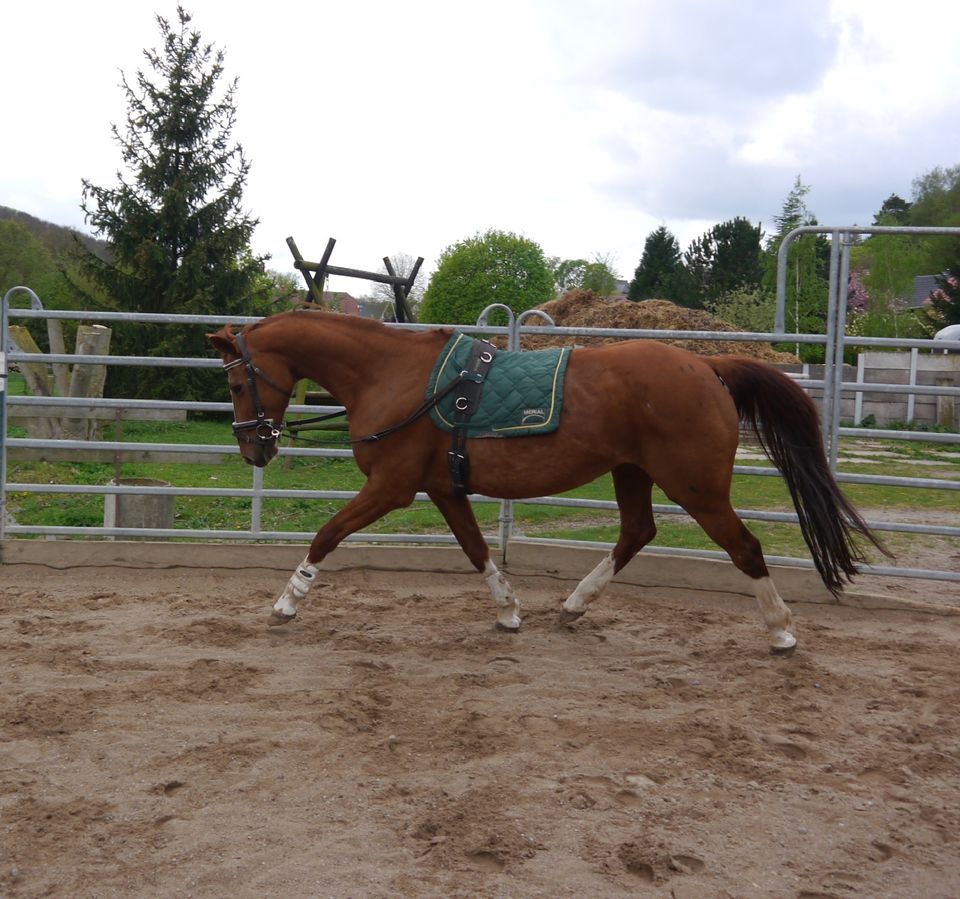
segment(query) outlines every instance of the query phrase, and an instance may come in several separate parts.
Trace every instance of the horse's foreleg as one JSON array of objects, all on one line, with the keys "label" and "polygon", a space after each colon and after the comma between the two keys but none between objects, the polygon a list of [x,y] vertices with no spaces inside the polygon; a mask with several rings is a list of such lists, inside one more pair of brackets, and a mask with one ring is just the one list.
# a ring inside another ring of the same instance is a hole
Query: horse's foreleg
[{"label": "horse's foreleg", "polygon": [[306,596],[311,588],[316,577],[318,568],[309,561],[308,555],[297,567],[280,596],[274,604],[271,615],[271,624],[284,624],[296,617],[298,605]]},{"label": "horse's foreleg", "polygon": [[511,585],[504,575],[488,557],[483,569],[482,573],[497,606],[497,615],[496,628],[511,632],[519,631],[521,625],[520,610],[520,603]]},{"label": "horse's foreleg", "polygon": [[497,607],[497,629],[513,632],[519,631],[521,623],[519,602],[510,584],[490,558],[489,548],[480,530],[469,501],[464,497],[454,497],[430,493],[431,498],[444,517],[461,547],[470,561],[483,576],[490,590]]},{"label": "horse's foreleg", "polygon": [[585,613],[589,604],[599,597],[615,574],[628,564],[640,549],[652,540],[656,533],[651,500],[652,480],[644,470],[632,465],[622,465],[612,470],[614,485],[620,514],[621,527],[618,541],[612,552],[607,556],[580,582],[575,590],[564,602],[560,614],[560,623],[565,624],[577,619]]},{"label": "horse's foreleg", "polygon": [[338,512],[318,531],[304,560],[296,569],[273,607],[271,623],[282,624],[291,620],[296,616],[299,603],[306,597],[315,580],[319,565],[323,558],[335,549],[344,538],[379,519],[392,510],[409,505],[413,498],[413,493],[399,493],[371,480],[367,482],[358,494]]}]

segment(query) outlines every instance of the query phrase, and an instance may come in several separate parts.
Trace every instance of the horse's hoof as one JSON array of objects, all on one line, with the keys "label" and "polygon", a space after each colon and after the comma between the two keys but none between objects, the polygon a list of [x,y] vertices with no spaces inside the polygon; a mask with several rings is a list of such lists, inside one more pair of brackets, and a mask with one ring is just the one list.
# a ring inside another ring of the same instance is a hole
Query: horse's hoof
[{"label": "horse's hoof", "polygon": [[791,632],[783,628],[775,628],[770,631],[771,642],[770,647],[771,654],[788,657],[794,653],[797,643],[797,639]]},{"label": "horse's hoof", "polygon": [[585,614],[586,610],[576,611],[571,611],[561,607],[558,620],[558,626],[563,626],[568,625],[576,621]]},{"label": "horse's hoof", "polygon": [[511,626],[498,621],[495,623],[495,629],[502,632],[514,634],[519,633],[521,626],[519,622],[515,625]]},{"label": "horse's hoof", "polygon": [[285,614],[275,610],[273,610],[268,621],[269,626],[273,627],[287,624],[295,618],[297,614]]}]

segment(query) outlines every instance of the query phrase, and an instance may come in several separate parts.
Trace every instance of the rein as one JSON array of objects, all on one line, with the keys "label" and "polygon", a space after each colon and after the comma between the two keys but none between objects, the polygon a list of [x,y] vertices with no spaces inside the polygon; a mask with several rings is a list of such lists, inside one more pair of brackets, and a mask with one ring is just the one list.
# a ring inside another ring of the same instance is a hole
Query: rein
[{"label": "rein", "polygon": [[[301,420],[286,426],[283,421],[275,426],[273,419],[267,417],[257,386],[258,377],[275,390],[289,397],[289,391],[279,385],[254,363],[245,342],[239,333],[233,336],[241,357],[223,365],[224,372],[241,365],[245,367],[247,382],[257,418],[243,421],[234,421],[232,426],[236,440],[250,444],[272,444],[282,435],[304,442],[320,443],[322,442],[298,436],[298,432],[308,425],[346,416],[346,410],[321,415]],[[377,442],[405,428],[426,414],[464,381],[476,381],[476,374],[463,370],[459,375],[446,384],[442,389],[426,400],[404,420],[375,433],[351,440],[351,445]],[[246,435],[246,431],[254,431],[253,435]]]},{"label": "rein", "polygon": [[[351,444],[371,443],[376,442],[405,428],[427,413],[458,386],[464,381],[471,380],[468,372],[461,372],[458,376],[445,385],[443,389],[421,404],[414,412],[401,422],[373,434],[350,440]],[[307,425],[329,420],[347,415],[346,410],[330,413],[296,422],[290,425],[283,426],[283,433],[295,440],[318,443],[299,436],[297,432],[304,429]]]}]

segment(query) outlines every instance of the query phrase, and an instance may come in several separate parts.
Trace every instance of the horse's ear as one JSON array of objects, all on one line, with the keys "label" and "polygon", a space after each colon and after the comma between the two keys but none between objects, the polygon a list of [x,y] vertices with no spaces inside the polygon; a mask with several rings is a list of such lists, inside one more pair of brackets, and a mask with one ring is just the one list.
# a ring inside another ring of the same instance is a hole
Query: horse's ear
[{"label": "horse's ear", "polygon": [[229,325],[227,325],[215,333],[208,333],[206,336],[214,347],[221,353],[236,355],[237,350],[233,335]]}]

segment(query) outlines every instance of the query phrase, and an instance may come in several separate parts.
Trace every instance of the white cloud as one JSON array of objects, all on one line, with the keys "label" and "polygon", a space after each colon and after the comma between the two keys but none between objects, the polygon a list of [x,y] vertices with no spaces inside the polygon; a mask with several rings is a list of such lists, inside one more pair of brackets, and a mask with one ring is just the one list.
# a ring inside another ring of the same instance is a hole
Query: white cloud
[{"label": "white cloud", "polygon": [[[282,270],[293,268],[284,239],[293,234],[306,256],[319,257],[329,235],[338,239],[334,263],[369,269],[396,251],[425,256],[429,267],[445,246],[490,227],[517,231],[539,242],[547,254],[568,257],[613,252],[623,276],[632,274],[648,232],[665,223],[684,245],[715,223],[738,215],[769,222],[799,174],[812,187],[808,205],[827,224],[867,223],[891,191],[909,197],[911,179],[937,165],[956,165],[960,137],[956,87],[960,80],[960,58],[943,39],[960,25],[957,6],[917,0],[907,7],[884,0],[825,0],[789,5],[757,0],[724,6],[700,0],[601,0],[588,5],[570,0],[494,0],[479,7],[425,0],[308,5],[282,0],[254,10],[220,0],[187,3],[203,36],[226,50],[226,77],[239,76],[237,136],[253,164],[244,205],[261,220],[253,244]],[[159,43],[154,17],[136,4],[106,0],[95,15],[70,3],[20,4],[5,13],[6,71],[17,75],[5,92],[7,132],[0,153],[0,202],[63,224],[81,225],[80,178],[112,184],[120,158],[108,128],[126,118],[119,76],[144,66],[141,50]]]}]

